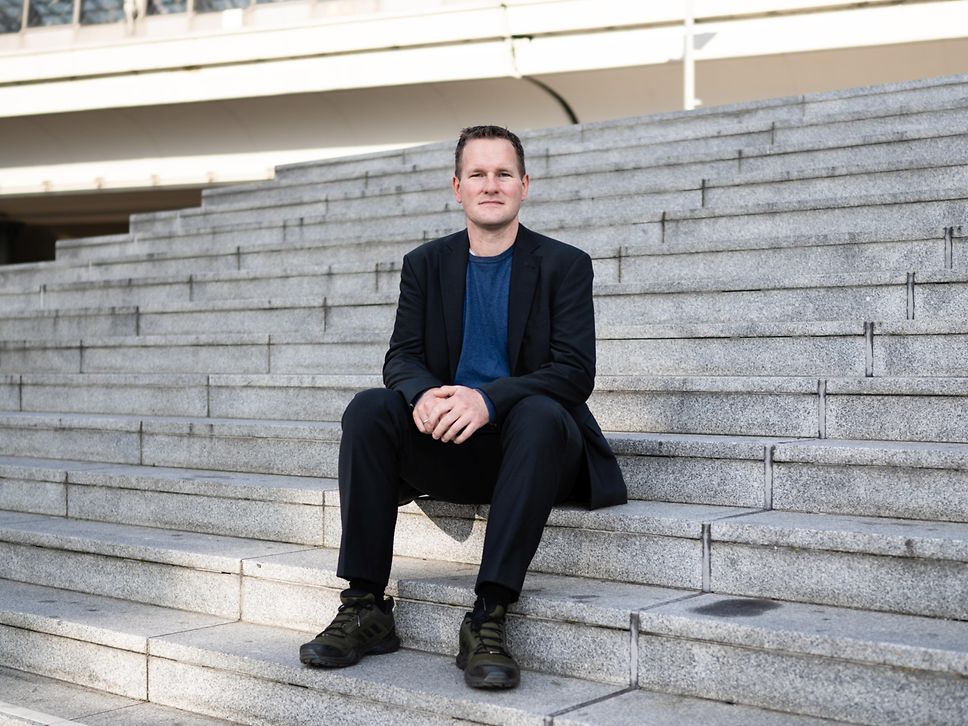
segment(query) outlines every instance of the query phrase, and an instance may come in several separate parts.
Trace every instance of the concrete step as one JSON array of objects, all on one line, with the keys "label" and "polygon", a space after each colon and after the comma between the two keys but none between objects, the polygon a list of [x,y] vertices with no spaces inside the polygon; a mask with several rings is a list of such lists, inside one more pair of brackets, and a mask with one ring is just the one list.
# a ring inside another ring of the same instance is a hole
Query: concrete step
[{"label": "concrete step", "polygon": [[[735,160],[685,162],[680,158],[663,166],[634,166],[634,150],[623,164],[591,162],[588,168],[569,173],[539,178],[529,192],[529,207],[565,202],[572,206],[575,200],[623,195],[649,196],[675,203],[696,197],[688,192],[700,190],[700,207],[830,196],[891,192],[924,185],[953,188],[964,183],[967,154],[949,151],[935,150],[921,158],[905,160],[894,157],[869,159],[856,158],[849,163],[815,168],[794,166],[778,170],[739,170]],[[141,221],[133,232],[149,234],[207,229],[245,222],[323,217],[331,221],[425,214],[455,208],[448,189],[442,185],[442,172],[415,179],[409,176],[405,189],[398,183],[364,189],[347,185],[345,189],[308,187],[296,189],[284,188],[275,193],[252,198],[243,206],[187,209],[157,222]]]},{"label": "concrete step", "polygon": [[4,701],[0,705],[0,717],[5,725],[38,726],[42,724],[58,724],[64,726],[83,723],[92,726],[122,726],[135,723],[145,726],[162,726],[176,724],[183,726],[230,726],[238,722],[210,718],[182,710],[165,707],[142,700],[130,698],[10,668],[0,667],[0,690],[4,695]]},{"label": "concrete step", "polygon": [[644,688],[746,704],[864,724],[961,724],[968,705],[968,690],[964,686],[968,668],[968,623],[937,619],[707,594],[641,612],[638,648],[641,653],[638,684]]},{"label": "concrete step", "polygon": [[[608,233],[603,243],[614,248],[617,241],[630,245],[710,241],[732,238],[744,240],[799,235],[806,229],[816,234],[878,230],[942,229],[965,224],[963,187],[951,189],[933,186],[894,193],[808,198],[782,202],[711,208],[702,208],[699,193],[693,206],[674,211],[670,209],[650,210],[651,201],[634,196],[610,196],[599,200],[576,200],[564,216],[559,203],[523,207],[522,222],[551,236],[597,250],[599,235]],[[127,250],[131,253],[148,253],[162,249],[183,254],[190,251],[220,245],[223,251],[233,250],[240,245],[281,243],[321,245],[327,242],[362,242],[389,237],[428,241],[463,227],[463,217],[457,210],[435,214],[424,214],[371,220],[362,229],[358,221],[330,221],[323,217],[307,217],[285,226],[267,222],[240,223],[213,230],[170,232],[156,236],[139,235],[138,241]],[[739,229],[726,229],[723,219],[734,219]],[[681,235],[678,228],[688,223],[696,227]],[[616,240],[615,228],[624,229]],[[709,222],[716,217],[715,227]]]},{"label": "concrete step", "polygon": [[[966,130],[962,109],[953,109],[936,115],[942,121],[900,134],[887,123],[860,136],[822,137],[802,143],[776,144],[763,138],[763,131],[737,136],[715,136],[700,146],[677,143],[641,146],[634,141],[623,146],[566,153],[550,146],[528,161],[529,172],[535,181],[530,194],[534,200],[549,199],[570,189],[609,189],[619,182],[644,189],[670,187],[689,188],[699,180],[717,180],[717,184],[763,181],[789,174],[799,178],[803,170],[828,169],[831,175],[842,175],[852,168],[883,171],[921,167],[946,167],[963,159],[963,143]],[[445,181],[454,169],[450,149],[426,165],[406,171],[407,185],[401,185],[401,172],[395,169],[385,174],[364,174],[328,181],[272,181],[218,188],[217,196],[204,196],[201,209],[187,210],[169,220],[204,214],[291,204],[318,204],[324,199],[337,209],[341,201],[397,195],[408,198],[419,192],[431,200],[444,201]],[[79,246],[73,245],[64,247],[64,254],[72,254]]]},{"label": "concrete step", "polygon": [[[631,621],[636,609],[688,597],[691,591],[540,573],[529,573],[521,599],[511,609],[508,623],[510,644],[523,668],[569,677],[578,677],[621,685],[634,682],[634,664],[630,661]],[[275,557],[257,558],[246,562],[243,583],[243,621],[256,624],[286,627],[314,634],[330,620],[340,603],[338,594],[347,584],[336,576],[337,549],[316,549]],[[454,654],[457,630],[464,613],[473,607],[476,566],[396,556],[387,592],[397,601],[394,612],[397,631],[406,647],[446,655]]]},{"label": "concrete step", "polygon": [[[831,280],[872,280],[878,283],[887,278],[889,270],[870,270],[862,265],[866,256],[876,255],[894,272],[921,272],[929,275],[924,281],[938,285],[962,282],[966,269],[951,270],[956,248],[963,241],[950,230],[930,239],[915,233],[912,239],[885,239],[886,235],[877,235],[877,241],[868,242],[851,235],[815,240],[801,237],[786,240],[786,245],[765,249],[761,246],[773,240],[758,240],[753,244],[704,245],[706,249],[693,245],[671,246],[660,243],[596,251],[595,267],[599,293],[626,290],[635,283],[664,292],[709,290],[712,283],[696,283],[696,279],[720,280],[729,289],[747,290],[756,283],[769,284],[770,275],[781,281],[814,280],[826,265]],[[146,307],[228,300],[306,298],[353,296],[369,292],[394,296],[399,286],[400,261],[384,263],[354,263],[319,266],[257,267],[250,270],[205,272],[193,274],[109,279],[43,284],[40,288],[12,286],[0,295],[5,311],[50,310],[109,306]],[[861,266],[862,272],[843,274],[847,262],[847,269]],[[825,263],[811,264],[828,257]],[[625,288],[608,287],[619,283]],[[927,269],[916,266],[923,262]]]},{"label": "concrete step", "polygon": [[[704,723],[761,726],[811,726],[824,722],[759,709],[630,689],[606,683],[525,671],[520,688],[499,696],[467,689],[451,657],[405,649],[395,655],[366,659],[353,669],[325,670],[303,668],[294,655],[306,636],[305,631],[240,623],[220,623],[207,616],[197,616],[148,605],[12,583],[3,589],[0,613],[6,658],[22,669],[83,683],[109,693],[116,693],[246,723],[315,723],[323,710],[331,723],[385,722],[389,711],[395,721],[417,724],[454,723],[453,719],[494,724],[540,724],[572,718],[564,723],[611,724],[616,714],[625,712],[631,692],[640,723],[668,723],[664,716],[670,713],[701,716]],[[61,664],[66,660],[88,666],[71,672]],[[190,635],[185,626],[200,628]],[[125,665],[133,676],[125,679]]]},{"label": "concrete step", "polygon": [[[968,465],[965,444],[751,437],[656,432],[608,435],[624,472],[632,498],[737,506],[760,506],[811,511],[962,521],[968,521],[968,500],[952,482],[963,482]],[[327,422],[300,422],[8,413],[0,415],[3,455],[193,468],[201,461],[211,470],[335,478],[339,434],[337,425]]]},{"label": "concrete step", "polygon": [[596,279],[602,282],[642,282],[687,279],[698,277],[745,277],[783,270],[789,274],[832,274],[850,270],[880,270],[931,271],[963,267],[966,261],[962,228],[908,230],[896,229],[861,230],[854,232],[819,234],[812,233],[744,240],[679,240],[674,243],[657,242],[649,244],[625,246],[619,249],[617,256],[594,259]]},{"label": "concrete step", "polygon": [[[968,270],[915,272],[885,271],[824,275],[783,274],[754,278],[699,278],[648,283],[598,283],[594,290],[597,321],[604,327],[621,323],[656,324],[799,321],[839,321],[862,320],[894,322],[912,319],[927,321],[962,319],[968,304]],[[275,333],[343,333],[382,332],[388,337],[392,328],[398,293],[353,291],[327,296],[228,299],[125,307],[103,307],[5,311],[0,316],[0,340],[79,337],[240,333],[268,335]]]},{"label": "concrete step", "polygon": [[[780,437],[810,437],[870,440],[968,442],[968,423],[961,414],[968,394],[967,378],[821,378],[802,376],[601,376],[588,403],[603,428],[610,431],[688,433]],[[135,415],[147,417],[186,417],[204,424],[209,420],[282,420],[337,422],[355,392],[382,386],[380,375],[316,375],[62,374],[29,374],[0,377],[0,410],[25,413]]]},{"label": "concrete step", "polygon": [[[82,297],[110,295],[112,304],[140,301],[141,289],[147,297],[161,292],[155,286],[169,280],[179,289],[164,296],[179,295],[186,301],[201,293],[218,296],[247,294],[258,285],[244,284],[253,275],[267,280],[285,274],[298,277],[314,269],[323,275],[319,285],[332,285],[343,272],[361,276],[359,282],[372,290],[392,286],[402,257],[422,241],[402,238],[396,242],[362,244],[358,241],[315,244],[295,241],[237,246],[228,251],[218,244],[201,244],[182,253],[131,254],[79,266],[62,262],[0,267],[0,280],[5,288],[0,299],[8,309],[55,307],[66,300],[76,305]],[[756,271],[782,270],[788,273],[834,273],[849,269],[876,270],[880,269],[919,270],[963,269],[967,260],[963,228],[877,229],[850,232],[816,233],[743,240],[721,239],[618,245],[629,231],[622,227],[565,228],[553,233],[591,253],[598,282],[660,281],[700,277],[748,277]]]},{"label": "concrete step", "polygon": [[[590,200],[597,202],[599,213],[610,213],[616,221],[634,221],[623,214],[639,215],[699,207],[715,208],[740,204],[788,203],[831,196],[850,197],[894,192],[914,188],[957,188],[967,181],[964,160],[899,162],[893,159],[843,167],[797,170],[778,173],[736,173],[735,169],[709,169],[708,162],[664,171],[650,168],[602,170],[549,179],[535,186],[526,206],[528,217],[546,224],[561,215],[561,206],[566,205],[570,214],[591,214]],[[153,235],[212,230],[252,223],[296,224],[306,219],[324,219],[332,226],[367,219],[369,225],[386,227],[388,222],[407,217],[449,220],[460,207],[439,183],[425,191],[390,189],[386,193],[332,198],[318,192],[277,202],[223,210],[183,209],[173,218],[131,221],[134,235]],[[103,254],[102,247],[84,248],[91,254]]]},{"label": "concrete step", "polygon": [[324,492],[337,489],[335,480],[317,477],[300,477],[190,469],[18,457],[0,457],[0,508],[12,511],[96,521],[184,530],[198,533],[271,540],[313,545],[323,545]]},{"label": "concrete step", "polygon": [[387,345],[388,333],[362,331],[324,334],[300,333],[262,335],[238,334],[131,336],[55,340],[0,341],[0,373],[24,372],[75,373],[197,373],[310,373],[323,370],[334,373],[380,372]]},{"label": "concrete step", "polygon": [[400,261],[386,263],[356,264],[339,264],[316,267],[296,266],[287,268],[221,271],[160,276],[108,278],[60,283],[52,282],[36,287],[11,287],[0,293],[0,304],[7,310],[78,308],[105,306],[145,306],[217,300],[284,297],[306,297],[344,294],[370,290],[377,292],[396,292],[399,288]]},{"label": "concrete step", "polygon": [[[304,544],[210,535],[107,522],[71,520],[41,515],[9,512],[0,517],[0,536],[8,565],[0,567],[0,577],[85,591],[229,616],[240,606],[229,594],[238,587],[239,560],[261,554],[298,550]],[[637,501],[621,507],[591,512],[575,508],[556,509],[550,517],[531,569],[535,571],[698,590],[703,584],[703,526],[716,519],[757,510],[744,508]],[[423,502],[403,508],[398,518],[394,554],[479,564],[483,535],[482,508],[452,505],[441,502]],[[326,498],[322,536],[324,545],[338,548],[340,532],[338,494]],[[131,557],[156,563],[140,575],[137,587],[128,581]],[[43,563],[30,554],[31,548],[44,547]],[[173,580],[179,582],[178,592],[163,593]]]},{"label": "concrete step", "polygon": [[714,592],[747,595],[968,621],[968,527],[965,523],[917,522],[911,520],[771,511],[711,523],[710,589]]},{"label": "concrete step", "polygon": [[968,382],[965,378],[866,378],[750,377],[599,376],[589,404],[604,429],[615,431],[643,431],[766,436],[786,436],[889,441],[968,442],[968,429],[962,413]]}]

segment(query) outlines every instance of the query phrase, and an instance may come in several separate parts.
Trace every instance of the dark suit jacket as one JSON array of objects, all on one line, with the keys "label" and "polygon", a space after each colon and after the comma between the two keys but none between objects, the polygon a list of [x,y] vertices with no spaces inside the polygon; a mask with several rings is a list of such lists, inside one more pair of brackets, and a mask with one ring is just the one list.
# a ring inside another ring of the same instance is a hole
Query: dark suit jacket
[{"label": "dark suit jacket", "polygon": [[[625,484],[613,453],[585,402],[594,388],[595,362],[595,335],[592,290],[593,272],[590,258],[584,251],[520,227],[514,246],[508,306],[508,359],[511,375],[481,386],[494,405],[496,426],[521,398],[539,393],[558,401],[571,413],[583,434],[585,461],[576,489],[592,508],[623,503],[628,499]],[[469,244],[466,230],[421,245],[404,257],[395,325],[383,369],[385,386],[401,392],[411,403],[425,389],[453,383],[461,351],[464,300]]]}]

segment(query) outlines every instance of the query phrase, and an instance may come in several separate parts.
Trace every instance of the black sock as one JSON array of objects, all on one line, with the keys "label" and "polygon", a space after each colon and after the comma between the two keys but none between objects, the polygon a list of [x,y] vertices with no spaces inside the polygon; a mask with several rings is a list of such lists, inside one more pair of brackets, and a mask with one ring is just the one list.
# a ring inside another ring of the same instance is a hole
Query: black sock
[{"label": "black sock", "polygon": [[351,579],[349,585],[349,589],[373,594],[377,604],[380,608],[385,610],[387,604],[385,598],[385,585],[378,585],[367,580],[359,579]]},{"label": "black sock", "polygon": [[510,604],[518,601],[518,593],[511,589],[496,583],[486,582],[480,584],[476,589],[478,597],[474,607],[474,614],[479,615],[493,611],[495,606],[501,606],[506,609]]}]

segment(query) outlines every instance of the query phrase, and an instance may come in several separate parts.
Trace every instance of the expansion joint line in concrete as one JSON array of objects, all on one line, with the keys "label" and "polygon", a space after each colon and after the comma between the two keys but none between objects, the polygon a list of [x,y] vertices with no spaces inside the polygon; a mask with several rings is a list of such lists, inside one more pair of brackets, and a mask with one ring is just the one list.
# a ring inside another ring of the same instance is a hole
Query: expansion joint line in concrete
[{"label": "expansion joint line in concrete", "polygon": [[206,383],[205,387],[206,391],[206,418],[211,418],[211,375],[206,375]]},{"label": "expansion joint line in concrete", "polygon": [[665,243],[666,219],[667,211],[662,211],[660,219],[660,243],[663,244]]},{"label": "expansion joint line in concrete", "polygon": [[865,377],[874,377],[874,331],[875,325],[873,321],[868,321],[864,323],[865,350]]},{"label": "expansion joint line in concrete", "polygon": [[701,586],[702,592],[707,593],[711,591],[711,522],[703,522],[701,526],[702,559],[701,568]]},{"label": "expansion joint line in concrete", "polygon": [[322,332],[324,333],[328,332],[329,316],[329,312],[328,299],[323,297],[322,305],[323,321]]},{"label": "expansion joint line in concrete", "polygon": [[544,726],[553,726],[555,718],[585,708],[598,704],[603,702],[638,690],[636,686],[630,686],[587,701],[576,704],[552,713],[545,716],[543,722]]},{"label": "expansion joint line in concrete", "polygon": [[625,249],[624,246],[619,246],[617,252],[617,282],[622,284],[623,280],[623,265]]},{"label": "expansion joint line in concrete", "polygon": [[818,436],[821,440],[826,438],[826,408],[827,382],[825,378],[818,381]]},{"label": "expansion joint line in concrete", "polygon": [[743,165],[744,157],[742,148],[737,150],[737,173],[741,173],[743,169]]},{"label": "expansion joint line in concrete", "polygon": [[85,351],[85,346],[82,338],[78,345],[78,373],[84,373]]},{"label": "expansion joint line in concrete", "polygon": [[267,347],[266,356],[266,374],[272,373],[272,343],[271,334],[267,338],[266,349]]},{"label": "expansion joint line in concrete", "polygon": [[194,302],[194,275],[190,274],[188,278],[188,302]]},{"label": "expansion joint line in concrete", "polygon": [[629,675],[629,686],[634,687],[638,685],[639,636],[640,622],[638,611],[630,613],[630,642]]},{"label": "expansion joint line in concrete", "polygon": [[241,262],[242,252],[241,247],[237,246],[235,250],[236,271],[240,271],[242,268]]},{"label": "expansion joint line in concrete", "polygon": [[907,320],[915,320],[915,272],[911,272],[907,274]]},{"label": "expansion joint line in concrete", "polygon": [[764,476],[763,499],[763,506],[765,510],[773,510],[773,467],[774,445],[766,445],[764,448]]},{"label": "expansion joint line in concrete", "polygon": [[701,179],[700,194],[700,207],[705,209],[706,205],[706,195],[707,179]]},{"label": "expansion joint line in concrete", "polygon": [[955,234],[955,228],[950,226],[944,229],[944,268],[948,270],[953,269],[953,242]]},{"label": "expansion joint line in concrete", "polygon": [[135,336],[141,336],[140,330],[141,314],[140,310],[140,306],[135,308]]},{"label": "expansion joint line in concrete", "polygon": [[138,461],[139,465],[144,465],[144,434],[143,430],[144,422],[145,421],[141,420],[138,427],[138,441],[139,459]]}]

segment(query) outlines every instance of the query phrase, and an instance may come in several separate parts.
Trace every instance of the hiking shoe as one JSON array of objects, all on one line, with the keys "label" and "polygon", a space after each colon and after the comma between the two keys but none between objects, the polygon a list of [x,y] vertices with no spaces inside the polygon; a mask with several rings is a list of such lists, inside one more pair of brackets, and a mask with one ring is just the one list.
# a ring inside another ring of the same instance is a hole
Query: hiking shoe
[{"label": "hiking shoe", "polygon": [[400,641],[396,634],[392,610],[393,598],[386,598],[383,609],[378,605],[373,594],[344,589],[340,597],[342,603],[335,618],[327,628],[313,639],[300,647],[300,659],[303,664],[321,667],[343,667],[356,664],[364,655],[390,653],[399,650]]},{"label": "hiking shoe", "polygon": [[517,687],[520,680],[520,669],[506,645],[505,624],[506,608],[498,604],[488,612],[475,612],[466,614],[460,629],[459,640],[459,652],[456,659],[457,666],[464,671],[465,682],[471,687],[496,689]]}]

